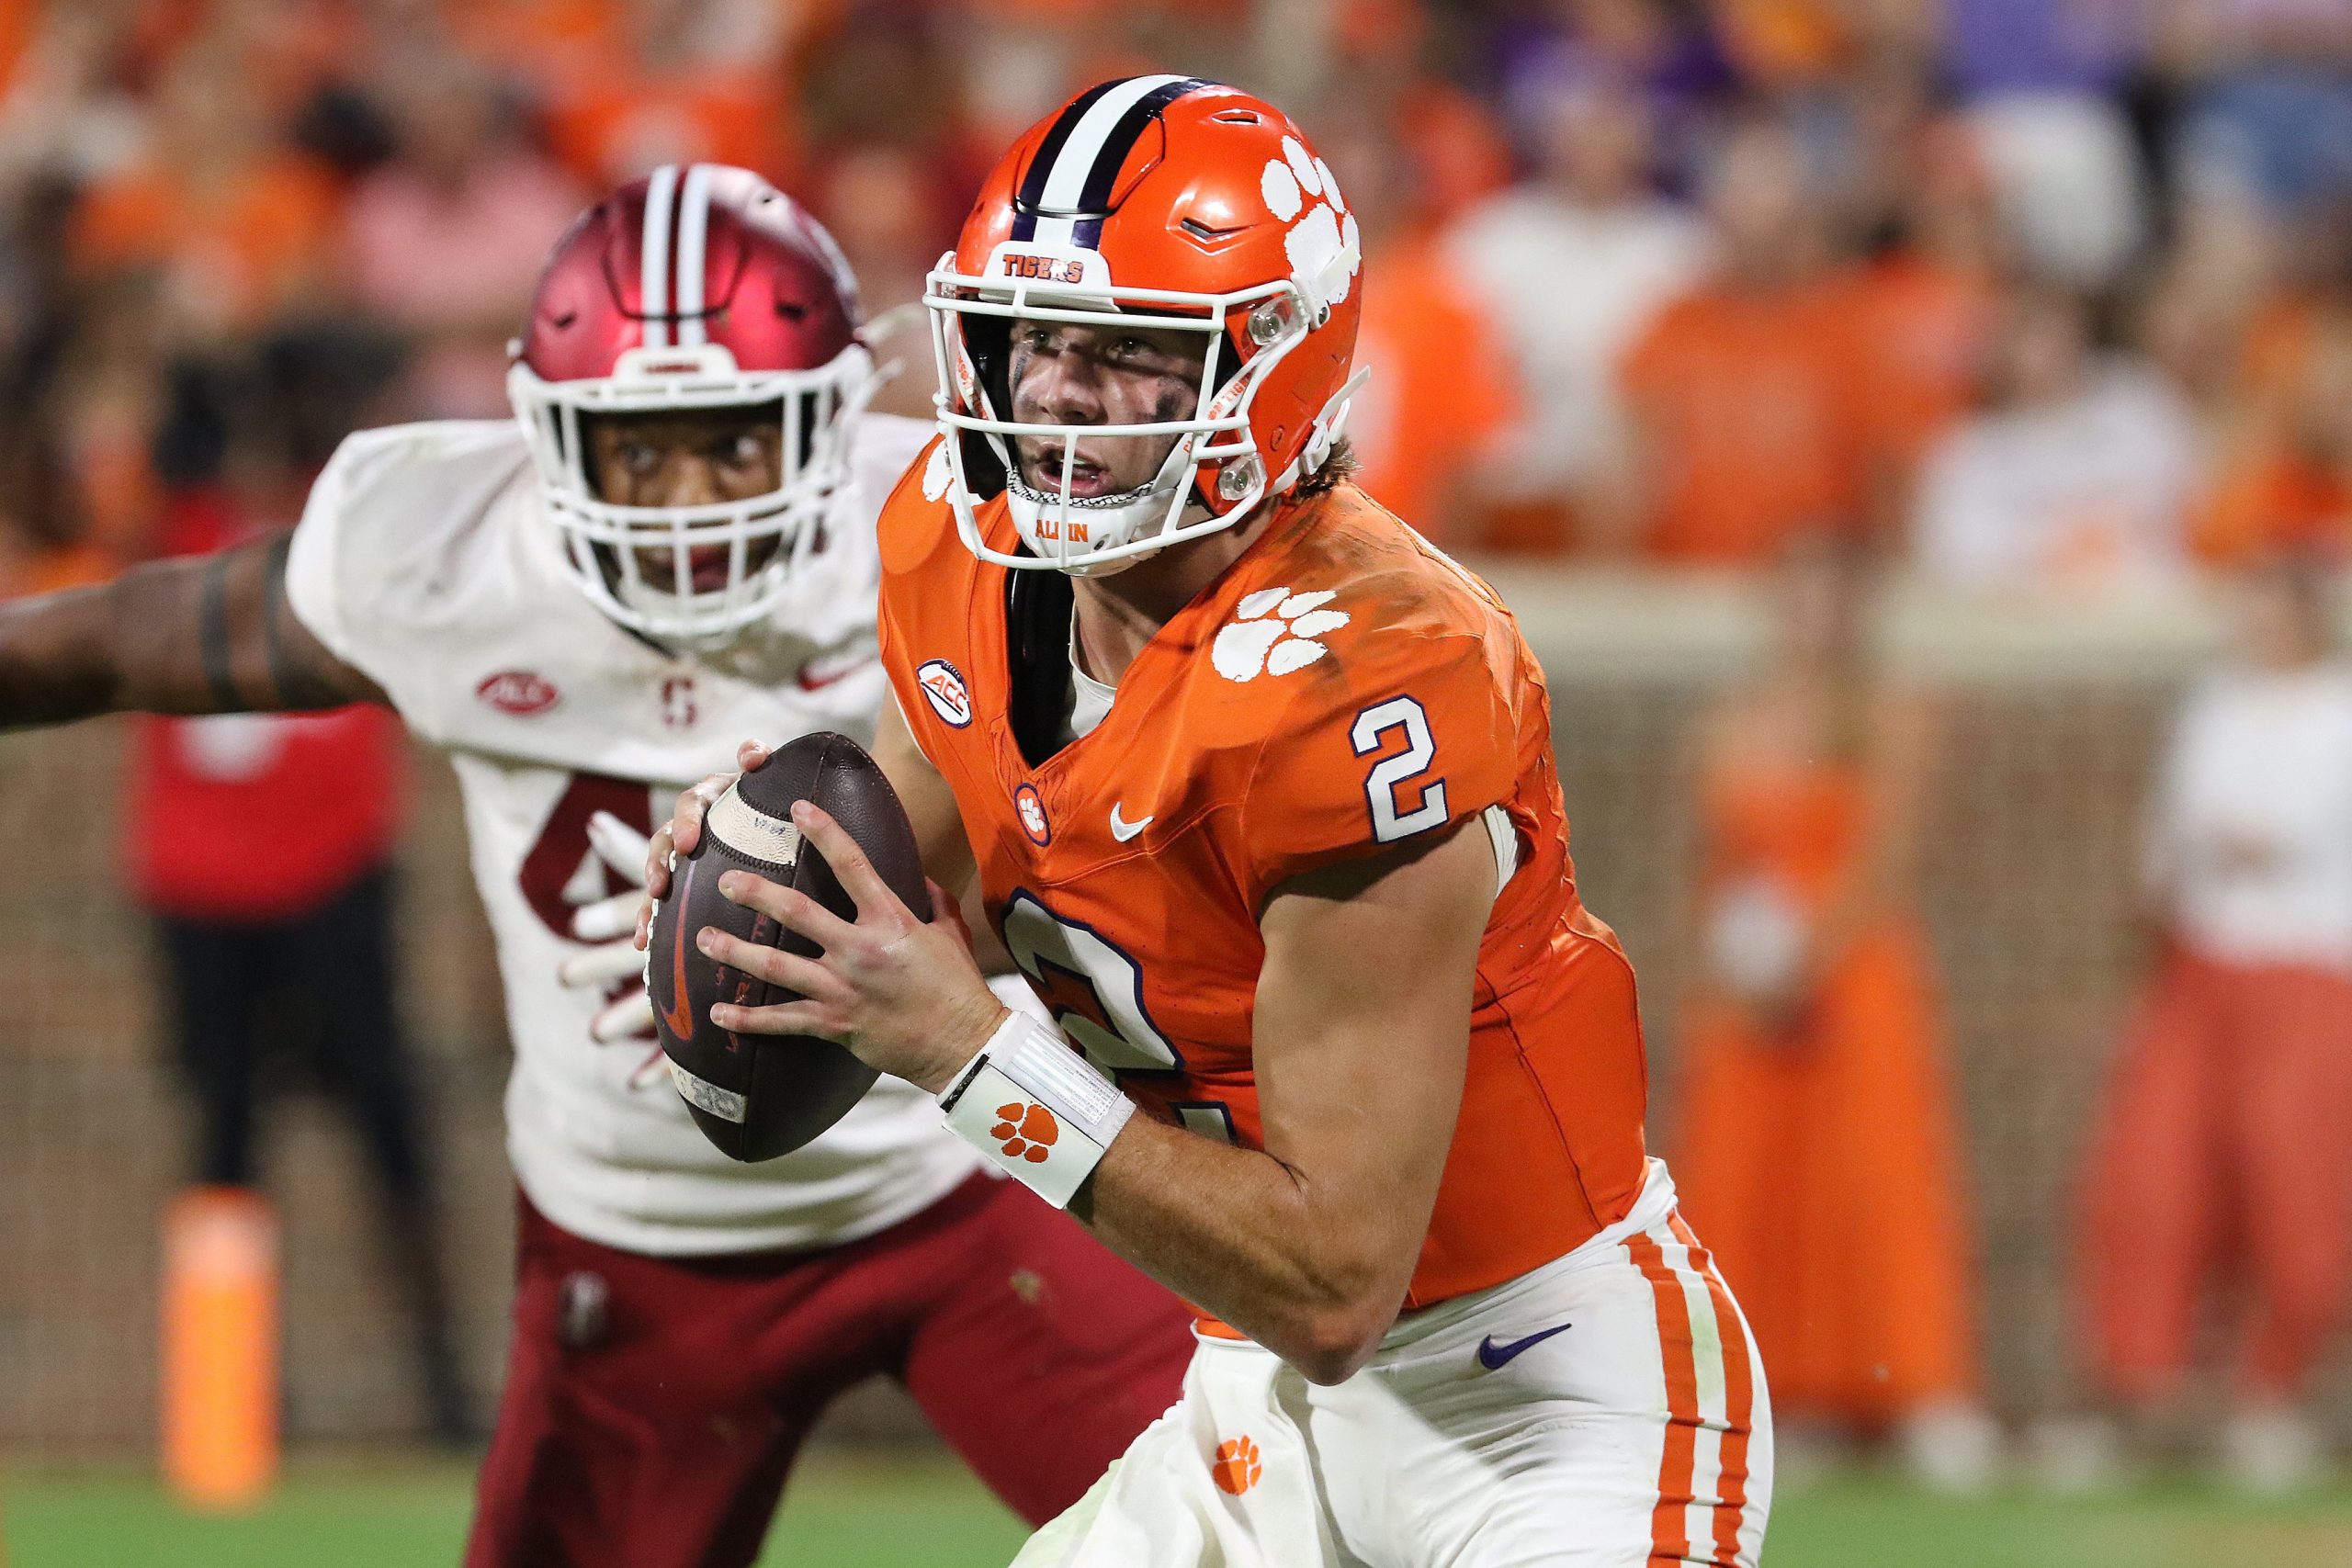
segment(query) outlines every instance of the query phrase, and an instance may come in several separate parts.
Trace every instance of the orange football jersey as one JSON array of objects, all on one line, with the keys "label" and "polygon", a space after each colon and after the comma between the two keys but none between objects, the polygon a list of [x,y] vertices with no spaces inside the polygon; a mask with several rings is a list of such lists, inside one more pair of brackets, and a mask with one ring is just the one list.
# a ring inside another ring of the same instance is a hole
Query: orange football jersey
[{"label": "orange football jersey", "polygon": [[[1166,625],[1130,666],[1101,726],[1047,755],[1066,711],[1016,714],[1016,669],[1044,671],[1037,691],[1067,693],[1068,584],[1027,585],[1017,608],[1007,580],[1049,577],[982,563],[958,540],[937,447],[902,482],[882,513],[881,649],[913,738],[951,785],[978,858],[987,914],[1074,1043],[1150,1113],[1209,1135],[1262,1147],[1253,1064],[1252,1004],[1265,952],[1256,919],[1272,890],[1302,873],[1502,807],[1517,838],[1518,867],[1493,908],[1479,952],[1463,1108],[1407,1305],[1420,1306],[1505,1280],[1557,1257],[1628,1212],[1644,1180],[1645,1062],[1631,970],[1611,932],[1585,911],[1574,889],[1542,674],[1509,614],[1487,589],[1351,486],[1283,507],[1269,528],[1219,581]],[[1011,551],[1017,540],[1001,497],[978,514],[992,546]],[[1016,636],[1035,657],[1016,664]]]}]

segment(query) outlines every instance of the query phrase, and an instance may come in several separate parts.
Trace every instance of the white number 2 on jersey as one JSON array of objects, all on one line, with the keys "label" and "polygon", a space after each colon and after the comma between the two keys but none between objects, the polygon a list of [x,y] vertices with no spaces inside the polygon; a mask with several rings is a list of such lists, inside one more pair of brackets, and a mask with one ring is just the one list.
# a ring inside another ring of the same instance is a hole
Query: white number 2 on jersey
[{"label": "white number 2 on jersey", "polygon": [[1384,735],[1401,729],[1407,743],[1404,750],[1384,757],[1370,770],[1364,787],[1376,841],[1387,843],[1441,825],[1448,820],[1445,784],[1442,779],[1421,784],[1416,803],[1408,805],[1404,789],[1426,775],[1434,759],[1435,745],[1424,708],[1413,698],[1400,695],[1364,709],[1355,719],[1350,736],[1354,753],[1361,757],[1381,750]]}]

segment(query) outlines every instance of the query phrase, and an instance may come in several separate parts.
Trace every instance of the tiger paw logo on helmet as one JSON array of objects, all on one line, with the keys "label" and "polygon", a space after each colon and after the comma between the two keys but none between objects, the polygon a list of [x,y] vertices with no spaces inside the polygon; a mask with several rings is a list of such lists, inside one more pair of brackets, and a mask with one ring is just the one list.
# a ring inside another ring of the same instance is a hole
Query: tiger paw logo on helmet
[{"label": "tiger paw logo on helmet", "polygon": [[1286,586],[1252,592],[1236,605],[1236,619],[1219,630],[1211,647],[1212,663],[1220,674],[1244,683],[1264,673],[1280,676],[1306,667],[1325,656],[1329,648],[1318,638],[1349,624],[1348,613],[1322,608],[1337,595],[1329,590],[1293,594]]},{"label": "tiger paw logo on helmet", "polygon": [[1347,209],[1329,164],[1311,154],[1296,138],[1285,136],[1281,142],[1283,157],[1267,162],[1261,175],[1261,194],[1273,217],[1291,225],[1284,241],[1294,279],[1308,299],[1329,308],[1346,300],[1362,259],[1357,220]]}]

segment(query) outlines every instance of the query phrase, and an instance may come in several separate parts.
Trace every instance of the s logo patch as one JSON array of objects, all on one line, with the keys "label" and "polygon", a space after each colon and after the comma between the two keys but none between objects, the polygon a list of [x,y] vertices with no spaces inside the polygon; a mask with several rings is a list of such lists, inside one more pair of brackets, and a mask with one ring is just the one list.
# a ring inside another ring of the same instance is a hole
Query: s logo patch
[{"label": "s logo patch", "polygon": [[663,679],[661,689],[661,717],[665,727],[672,728],[690,728],[696,724],[699,715],[695,682],[692,677],[673,676]]},{"label": "s logo patch", "polygon": [[956,728],[968,728],[973,718],[968,689],[959,671],[944,660],[933,659],[924,662],[916,670],[916,680],[930,705],[941,720]]}]

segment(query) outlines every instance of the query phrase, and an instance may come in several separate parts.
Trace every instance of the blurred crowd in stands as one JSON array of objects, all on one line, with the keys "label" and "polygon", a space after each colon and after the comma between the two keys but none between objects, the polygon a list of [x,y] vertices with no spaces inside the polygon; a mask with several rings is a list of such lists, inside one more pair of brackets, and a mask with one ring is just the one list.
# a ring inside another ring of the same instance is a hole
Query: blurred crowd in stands
[{"label": "blurred crowd in stands", "polygon": [[155,549],[175,497],[203,489],[261,518],[291,520],[303,479],[343,430],[364,421],[502,414],[503,353],[545,248],[592,193],[665,160],[718,159],[769,171],[834,225],[877,311],[912,299],[993,152],[1073,85],[1103,74],[1168,67],[1235,80],[1278,96],[1322,140],[1369,231],[1364,358],[1377,370],[1354,427],[1374,491],[1460,549],[1723,566],[1776,558],[1792,537],[1841,534],[1945,579],[1989,586],[2128,587],[2282,545],[2335,549],[2352,537],[2352,8],[2336,0],[0,0],[0,592],[98,576]]},{"label": "blurred crowd in stands", "polygon": [[[1002,146],[1073,89],[1100,77],[1172,68],[1254,87],[1293,110],[1335,168],[1365,234],[1364,389],[1351,424],[1367,490],[1451,549],[1678,569],[1777,569],[1772,649],[1700,728],[1703,950],[1668,1144],[1754,1318],[1793,1440],[1806,1417],[1900,1431],[1923,1474],[1980,1484],[1992,1462],[1967,1258],[1973,1224],[1929,946],[1915,903],[1918,804],[1937,750],[1932,716],[1860,654],[1863,605],[1889,566],[1975,591],[2125,594],[2257,562],[2246,674],[2189,712],[2222,739],[2171,760],[2158,795],[2181,886],[2151,875],[2159,959],[2091,1165],[2086,1249],[2132,1267],[2084,1284],[2099,1393],[2130,1411],[2173,1397],[2220,1193],[2272,1188],[2332,1195],[2256,1236],[2258,1313],[2228,1439],[2236,1474],[2274,1490],[2316,1471],[2322,1440],[2297,1413],[2352,1282],[2352,829],[2334,808],[2352,771],[2352,672],[2334,659],[2324,569],[2352,561],[2352,0],[0,0],[0,597],[40,592],[296,520],[309,478],[352,427],[418,417],[504,417],[504,359],[546,249],[594,194],[663,162],[721,161],[767,172],[833,228],[877,315],[910,306]],[[2243,1055],[2246,1031],[2295,1059],[2228,1149],[2200,1130],[2200,1062]],[[2097,1471],[2106,1434],[2072,1432],[2040,1454],[2050,1472]],[[422,1313],[424,1368],[448,1393],[434,1311]],[[2200,942],[2202,900],[2224,900],[2228,942]],[[2114,1205],[2156,1168],[2174,1200]],[[928,361],[912,355],[899,406],[921,405]]]}]

